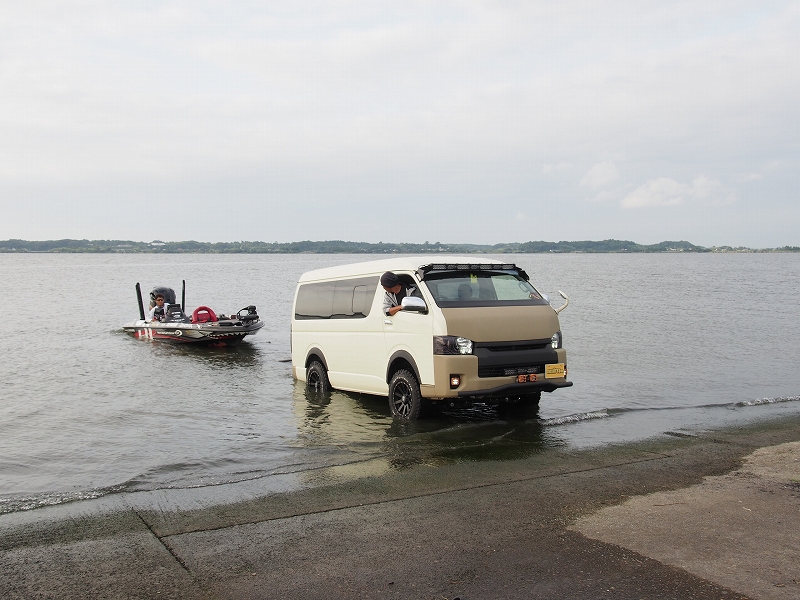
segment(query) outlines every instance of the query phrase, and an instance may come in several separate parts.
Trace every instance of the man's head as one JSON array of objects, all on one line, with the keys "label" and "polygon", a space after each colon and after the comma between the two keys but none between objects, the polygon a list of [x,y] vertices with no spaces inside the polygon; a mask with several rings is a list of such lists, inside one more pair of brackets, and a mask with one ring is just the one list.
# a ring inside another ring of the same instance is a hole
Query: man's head
[{"label": "man's head", "polygon": [[159,303],[163,304],[164,300],[164,296],[160,294],[157,294],[155,298],[156,303],[159,304]]},{"label": "man's head", "polygon": [[395,273],[391,272],[385,272],[380,279],[381,286],[388,292],[393,293],[398,293],[401,289],[401,285],[398,277]]}]

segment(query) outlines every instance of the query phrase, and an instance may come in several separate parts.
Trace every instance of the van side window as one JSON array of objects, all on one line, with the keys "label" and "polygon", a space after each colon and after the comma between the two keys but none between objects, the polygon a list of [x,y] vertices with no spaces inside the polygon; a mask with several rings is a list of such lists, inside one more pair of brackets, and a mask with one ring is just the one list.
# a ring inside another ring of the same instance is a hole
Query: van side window
[{"label": "van side window", "polygon": [[353,304],[354,286],[350,285],[339,285],[343,282],[337,282],[334,293],[332,313],[330,316],[333,318],[345,318],[353,316]]},{"label": "van side window", "polygon": [[373,277],[304,284],[299,285],[295,309],[295,320],[321,319],[364,318],[369,315],[379,278]]},{"label": "van side window", "polygon": [[325,282],[321,283],[307,284],[299,286],[295,310],[296,312],[295,319],[330,318],[332,314],[333,302],[335,287],[335,282]]},{"label": "van side window", "polygon": [[370,301],[374,295],[374,288],[372,291],[372,295],[368,294],[368,286],[364,285],[357,285],[354,289],[353,294],[352,309],[354,316],[361,316],[366,317],[369,313],[371,307],[371,303]]}]

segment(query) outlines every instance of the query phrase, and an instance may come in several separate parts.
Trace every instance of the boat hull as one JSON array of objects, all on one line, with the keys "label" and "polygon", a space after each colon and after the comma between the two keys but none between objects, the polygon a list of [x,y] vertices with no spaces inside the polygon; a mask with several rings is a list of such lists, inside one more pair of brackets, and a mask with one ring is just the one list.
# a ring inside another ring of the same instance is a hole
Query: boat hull
[{"label": "boat hull", "polygon": [[265,324],[261,321],[251,322],[246,324],[221,321],[210,323],[156,323],[140,320],[123,325],[123,330],[132,335],[138,339],[150,341],[164,341],[182,344],[204,344],[220,346],[234,346],[239,344],[246,336],[256,334]]}]

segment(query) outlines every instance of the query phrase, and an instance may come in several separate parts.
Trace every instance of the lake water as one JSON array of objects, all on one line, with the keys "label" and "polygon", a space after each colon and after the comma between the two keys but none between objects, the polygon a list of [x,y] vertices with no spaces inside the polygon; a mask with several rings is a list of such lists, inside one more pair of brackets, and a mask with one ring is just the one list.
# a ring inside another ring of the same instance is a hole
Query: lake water
[{"label": "lake water", "polygon": [[[289,318],[296,279],[306,270],[381,257],[373,255],[119,255],[0,254],[0,280],[6,300],[6,318],[0,326],[0,514],[117,492],[198,487],[262,478],[384,458],[393,469],[409,464],[522,457],[545,449],[610,444],[670,433],[686,434],[730,424],[800,413],[800,254],[588,254],[492,256],[524,267],[534,284],[560,305],[558,290],[565,290],[572,302],[560,316],[573,387],[543,395],[539,412],[508,421],[486,406],[446,413],[418,423],[400,424],[390,418],[386,399],[335,392],[325,399],[307,398],[303,386],[292,381],[289,359]],[[204,349],[135,340],[121,331],[121,325],[138,317],[134,284],[140,281],[144,290],[164,284],[179,292],[182,278],[187,281],[187,306],[208,305],[220,312],[231,312],[255,303],[267,326],[236,349]]]}]

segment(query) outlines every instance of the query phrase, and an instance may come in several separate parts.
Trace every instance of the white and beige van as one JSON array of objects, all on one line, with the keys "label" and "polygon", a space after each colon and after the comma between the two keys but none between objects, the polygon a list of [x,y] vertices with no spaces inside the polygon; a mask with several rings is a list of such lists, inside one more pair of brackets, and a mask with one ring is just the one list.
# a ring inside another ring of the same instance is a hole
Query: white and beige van
[{"label": "white and beige van", "polygon": [[[291,328],[292,368],[294,378],[318,390],[334,389],[388,396],[391,414],[402,419],[419,419],[434,402],[452,405],[479,402],[503,405],[537,405],[542,393],[573,385],[567,379],[567,361],[557,312],[530,282],[526,273],[516,265],[472,257],[448,257],[439,263],[427,257],[402,257],[334,267],[307,272],[300,277],[295,295]],[[378,281],[385,271],[393,271],[403,283],[417,287],[419,297],[409,296],[402,300],[403,309],[391,317],[383,313],[384,290]]]}]

